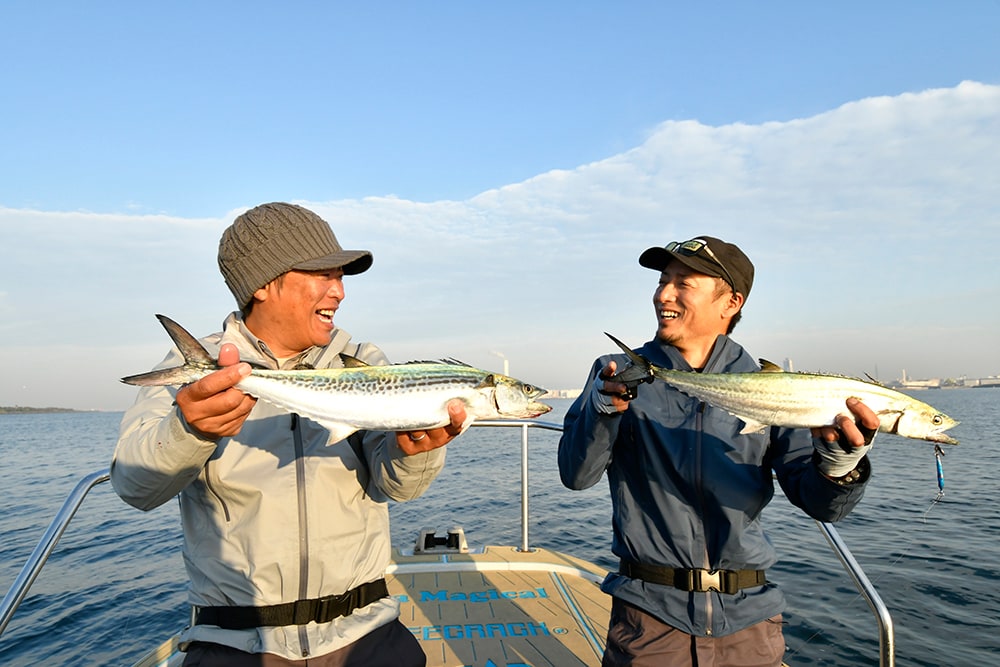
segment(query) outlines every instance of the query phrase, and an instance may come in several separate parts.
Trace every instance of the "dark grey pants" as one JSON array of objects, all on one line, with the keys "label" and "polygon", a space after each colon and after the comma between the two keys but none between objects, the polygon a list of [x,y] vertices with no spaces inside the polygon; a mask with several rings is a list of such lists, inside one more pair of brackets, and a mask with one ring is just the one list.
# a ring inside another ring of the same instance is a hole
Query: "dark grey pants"
[{"label": "dark grey pants", "polygon": [[379,628],[353,643],[329,654],[298,660],[289,660],[273,654],[259,654],[247,653],[234,648],[211,643],[195,642],[190,645],[182,667],[425,667],[426,657],[417,640],[408,629],[397,620]]},{"label": "dark grey pants", "polygon": [[780,615],[730,635],[719,637],[700,637],[687,634],[665,623],[632,605],[613,598],[607,646],[601,667],[780,667],[785,649]]}]

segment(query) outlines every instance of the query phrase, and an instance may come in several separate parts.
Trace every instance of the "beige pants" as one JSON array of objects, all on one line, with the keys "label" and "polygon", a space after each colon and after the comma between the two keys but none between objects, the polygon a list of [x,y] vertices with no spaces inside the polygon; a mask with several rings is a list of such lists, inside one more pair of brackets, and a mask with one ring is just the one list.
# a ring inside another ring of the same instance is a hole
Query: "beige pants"
[{"label": "beige pants", "polygon": [[665,623],[632,605],[613,598],[607,644],[602,667],[780,667],[785,649],[780,615],[735,633],[720,637],[700,637],[687,634]]}]

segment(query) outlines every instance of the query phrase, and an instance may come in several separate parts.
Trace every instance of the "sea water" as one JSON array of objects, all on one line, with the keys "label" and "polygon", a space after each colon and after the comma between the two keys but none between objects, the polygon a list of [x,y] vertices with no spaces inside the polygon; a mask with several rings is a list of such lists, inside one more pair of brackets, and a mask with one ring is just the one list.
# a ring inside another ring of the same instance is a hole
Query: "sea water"
[{"label": "sea water", "polygon": [[[1000,646],[1000,506],[997,481],[1000,462],[1000,390],[994,389],[929,390],[915,395],[963,422],[950,432],[963,444],[944,450],[945,494],[939,503],[933,445],[880,433],[871,454],[874,474],[861,505],[836,527],[893,614],[898,666],[994,665]],[[0,640],[0,665],[127,665],[183,627],[188,619],[176,500],[145,514],[126,506],[106,483],[92,491]],[[0,415],[0,471],[4,480],[0,501],[0,591],[6,592],[60,505],[83,475],[108,466],[121,413]],[[789,665],[847,666],[878,664],[878,634],[875,619],[813,521],[791,506],[779,493],[764,514],[764,522],[782,560],[767,576],[783,588],[790,604],[785,615]],[[474,428],[449,447],[446,468],[422,498],[391,507],[394,547],[411,548],[421,528],[433,528],[443,535],[450,527],[463,526],[470,545],[521,544],[520,429]],[[529,462],[529,544],[567,552],[611,569],[616,563],[610,551],[610,505],[606,480],[583,492],[562,488],[555,463],[558,433],[531,429]],[[570,401],[553,400],[554,411],[541,419],[559,424]]]}]

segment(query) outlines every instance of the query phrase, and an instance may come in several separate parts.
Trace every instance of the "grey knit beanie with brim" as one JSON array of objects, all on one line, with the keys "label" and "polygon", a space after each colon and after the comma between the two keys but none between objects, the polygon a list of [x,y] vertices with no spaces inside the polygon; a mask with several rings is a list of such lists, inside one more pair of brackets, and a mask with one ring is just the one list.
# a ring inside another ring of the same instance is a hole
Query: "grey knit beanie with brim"
[{"label": "grey knit beanie with brim", "polygon": [[294,204],[277,202],[259,205],[237,217],[223,233],[219,243],[218,264],[226,283],[242,310],[252,300],[254,292],[289,270],[315,271],[340,268],[348,275],[360,274],[370,268],[374,259],[368,250],[343,250],[328,223],[312,211]]}]

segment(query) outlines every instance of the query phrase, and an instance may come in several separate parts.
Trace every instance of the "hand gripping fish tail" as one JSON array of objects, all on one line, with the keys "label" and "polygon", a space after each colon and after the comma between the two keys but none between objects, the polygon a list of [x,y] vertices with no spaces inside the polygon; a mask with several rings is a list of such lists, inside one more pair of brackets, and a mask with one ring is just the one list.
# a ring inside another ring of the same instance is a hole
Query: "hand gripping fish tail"
[{"label": "hand gripping fish tail", "polygon": [[609,333],[604,333],[621,348],[630,359],[629,365],[613,376],[606,379],[625,385],[626,389],[622,396],[627,400],[636,399],[638,386],[643,383],[652,383],[655,379],[652,370],[652,366],[646,358],[634,352],[623,343]]}]

